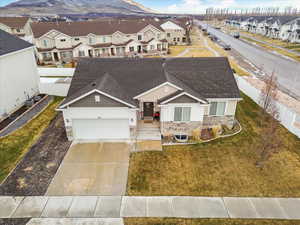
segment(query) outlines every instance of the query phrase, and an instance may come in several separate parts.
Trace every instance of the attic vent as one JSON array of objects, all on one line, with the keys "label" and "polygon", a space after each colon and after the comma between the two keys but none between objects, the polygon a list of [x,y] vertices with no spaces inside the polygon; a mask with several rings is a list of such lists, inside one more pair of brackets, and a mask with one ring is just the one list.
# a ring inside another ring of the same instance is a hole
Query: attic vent
[{"label": "attic vent", "polygon": [[95,95],[95,102],[98,103],[100,102],[100,95]]},{"label": "attic vent", "polygon": [[96,83],[94,82],[90,85],[93,87],[97,86],[96,85]]}]

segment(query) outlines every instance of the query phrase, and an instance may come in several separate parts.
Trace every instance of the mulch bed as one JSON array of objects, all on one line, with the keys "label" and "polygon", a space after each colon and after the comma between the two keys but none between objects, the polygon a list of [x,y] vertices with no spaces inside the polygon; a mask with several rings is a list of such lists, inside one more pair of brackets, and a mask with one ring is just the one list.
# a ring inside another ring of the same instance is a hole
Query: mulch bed
[{"label": "mulch bed", "polygon": [[38,140],[31,148],[14,170],[0,186],[0,195],[27,196],[39,196],[45,194],[50,183],[71,144],[67,139],[64,126],[63,118],[61,114],[58,114],[51,122],[49,126],[42,134]]},{"label": "mulch bed", "polygon": [[0,225],[25,225],[29,222],[30,218],[21,218],[23,219],[19,218],[21,219],[0,219]]}]

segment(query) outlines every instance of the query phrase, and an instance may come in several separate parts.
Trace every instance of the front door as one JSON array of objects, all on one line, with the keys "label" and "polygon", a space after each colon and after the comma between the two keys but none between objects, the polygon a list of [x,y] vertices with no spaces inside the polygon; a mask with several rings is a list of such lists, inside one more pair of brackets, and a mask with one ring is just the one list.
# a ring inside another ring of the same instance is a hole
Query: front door
[{"label": "front door", "polygon": [[56,52],[53,53],[54,57],[54,58],[56,62],[59,61],[58,53]]},{"label": "front door", "polygon": [[154,109],[154,103],[152,102],[144,102],[143,107],[144,105],[144,117],[153,117]]}]

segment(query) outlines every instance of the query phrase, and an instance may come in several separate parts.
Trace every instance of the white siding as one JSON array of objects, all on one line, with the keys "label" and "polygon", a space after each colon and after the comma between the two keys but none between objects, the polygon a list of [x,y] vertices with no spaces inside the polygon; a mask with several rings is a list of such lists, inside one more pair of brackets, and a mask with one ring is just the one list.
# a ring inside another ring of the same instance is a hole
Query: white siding
[{"label": "white siding", "polygon": [[105,108],[70,108],[72,107],[65,109],[64,108],[63,113],[64,117],[66,126],[72,126],[72,120],[77,119],[128,119],[130,127],[131,126],[136,126],[136,110],[130,109],[125,107]]},{"label": "white siding", "polygon": [[13,54],[8,54],[0,57],[0,117],[5,113],[9,113],[13,111],[22,105],[28,97],[32,97],[34,95],[38,92],[38,84],[39,80],[35,58],[33,48],[29,48],[22,51],[17,52]]},{"label": "white siding", "polygon": [[169,104],[161,106],[161,121],[164,122],[170,122],[174,121],[174,108],[177,107],[191,107],[191,121],[203,121],[204,112],[205,108],[205,105],[202,105],[198,103],[193,103],[185,104],[179,103],[181,104]]}]

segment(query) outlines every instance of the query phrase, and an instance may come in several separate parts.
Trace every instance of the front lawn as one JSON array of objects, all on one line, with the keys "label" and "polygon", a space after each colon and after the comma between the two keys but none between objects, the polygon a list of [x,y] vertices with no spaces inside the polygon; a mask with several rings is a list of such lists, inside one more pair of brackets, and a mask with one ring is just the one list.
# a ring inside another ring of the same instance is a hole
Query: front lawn
[{"label": "front lawn", "polygon": [[57,113],[55,110],[62,98],[55,98],[53,102],[39,115],[24,126],[10,135],[6,137],[0,138],[0,184],[9,173],[16,165],[17,163],[28,150],[33,143],[38,139],[45,128],[46,128]]},{"label": "front lawn", "polygon": [[127,195],[144,195],[148,196],[155,195],[160,195],[223,196],[235,196],[296,197],[300,197],[300,140],[283,127],[280,128],[281,135],[284,145],[281,152],[273,157],[262,170],[256,167],[257,154],[254,147],[259,135],[261,135],[261,129],[259,125],[262,119],[259,106],[248,97],[243,95],[244,100],[239,103],[237,110],[237,118],[242,125],[243,131],[239,134],[229,138],[219,139],[209,143],[196,145],[164,147],[164,152],[143,152],[131,154],[127,190]]},{"label": "front lawn", "polygon": [[239,219],[190,219],[160,218],[126,218],[124,219],[125,225],[300,225],[300,221],[284,220],[265,220],[243,219],[245,220]]}]

